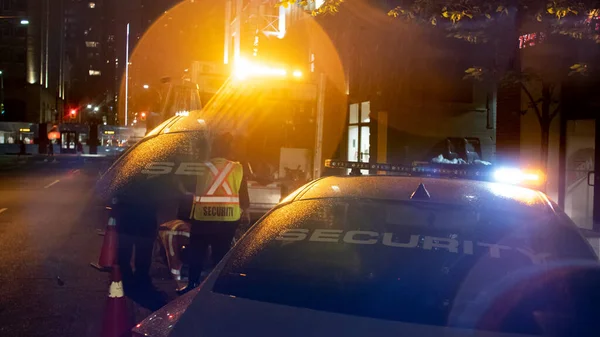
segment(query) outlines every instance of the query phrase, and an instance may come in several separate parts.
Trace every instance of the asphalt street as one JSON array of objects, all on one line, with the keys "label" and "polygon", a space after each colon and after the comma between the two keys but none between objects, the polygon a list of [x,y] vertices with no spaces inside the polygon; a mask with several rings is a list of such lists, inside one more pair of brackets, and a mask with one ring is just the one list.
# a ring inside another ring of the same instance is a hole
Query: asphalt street
[{"label": "asphalt street", "polygon": [[[100,272],[90,267],[89,263],[97,260],[103,239],[96,231],[105,227],[108,215],[103,206],[94,198],[93,187],[103,166],[96,163],[85,163],[79,159],[59,162],[31,162],[0,169],[0,336],[99,336],[109,282],[107,273]],[[133,314],[138,321],[150,312],[135,305],[130,305]],[[165,279],[162,286],[172,287],[172,281]]]}]

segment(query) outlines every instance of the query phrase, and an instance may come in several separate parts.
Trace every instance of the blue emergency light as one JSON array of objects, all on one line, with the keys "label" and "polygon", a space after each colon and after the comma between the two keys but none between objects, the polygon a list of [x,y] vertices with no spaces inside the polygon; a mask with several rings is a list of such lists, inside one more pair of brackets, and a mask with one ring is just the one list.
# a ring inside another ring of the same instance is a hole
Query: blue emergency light
[{"label": "blue emergency light", "polygon": [[412,166],[380,163],[368,163],[333,160],[328,159],[324,165],[329,168],[336,168],[362,170],[369,170],[382,171],[409,175],[432,176],[457,177],[468,177],[474,179],[493,179],[494,171],[490,165],[476,164],[443,164],[420,162],[415,162]]},{"label": "blue emergency light", "polygon": [[366,170],[381,171],[393,173],[400,175],[453,178],[490,181],[521,185],[535,185],[540,184],[542,180],[540,174],[529,172],[524,172],[518,169],[512,168],[497,168],[491,165],[479,164],[446,164],[423,162],[414,162],[412,166],[381,163],[369,163],[334,160],[329,159],[325,161],[325,167],[331,168],[348,169],[352,170],[351,175],[360,175],[360,170]]}]

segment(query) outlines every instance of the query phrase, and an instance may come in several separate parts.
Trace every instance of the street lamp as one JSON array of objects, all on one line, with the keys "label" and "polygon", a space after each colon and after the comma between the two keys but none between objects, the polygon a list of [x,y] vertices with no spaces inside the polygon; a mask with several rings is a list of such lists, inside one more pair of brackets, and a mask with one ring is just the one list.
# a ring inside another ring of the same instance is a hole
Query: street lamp
[{"label": "street lamp", "polygon": [[3,115],[5,114],[4,101],[4,79],[3,72],[4,71],[0,70],[0,114]]},{"label": "street lamp", "polygon": [[7,20],[20,19],[20,24],[23,25],[29,25],[30,23],[30,21],[28,19],[20,17],[21,16],[10,16],[0,15],[0,20]]},{"label": "street lamp", "polygon": [[90,104],[88,104],[87,107],[87,109],[92,109],[92,105]]},{"label": "street lamp", "polygon": [[150,85],[146,84],[145,84],[142,86],[144,90],[147,90],[152,89],[158,96],[161,103],[162,105],[163,97],[163,96],[160,90],[154,87],[150,87]]},{"label": "street lamp", "polygon": [[99,111],[99,107],[97,106],[93,108],[94,112],[98,112]]}]

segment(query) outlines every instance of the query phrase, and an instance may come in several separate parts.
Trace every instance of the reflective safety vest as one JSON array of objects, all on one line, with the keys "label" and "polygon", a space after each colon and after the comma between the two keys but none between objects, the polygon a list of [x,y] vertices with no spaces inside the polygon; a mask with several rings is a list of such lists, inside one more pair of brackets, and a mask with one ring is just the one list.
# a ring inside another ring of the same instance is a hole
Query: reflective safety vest
[{"label": "reflective safety vest", "polygon": [[196,191],[190,219],[205,221],[238,221],[241,217],[241,208],[239,202],[239,192],[243,175],[243,168],[240,163],[227,160],[223,158],[217,158],[205,163],[208,169],[208,174],[201,175],[197,176]]}]

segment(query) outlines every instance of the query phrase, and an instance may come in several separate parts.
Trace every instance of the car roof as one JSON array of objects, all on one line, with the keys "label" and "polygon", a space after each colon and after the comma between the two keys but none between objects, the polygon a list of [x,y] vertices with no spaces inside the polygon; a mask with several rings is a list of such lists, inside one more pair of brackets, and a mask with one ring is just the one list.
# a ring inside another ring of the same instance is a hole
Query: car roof
[{"label": "car roof", "polygon": [[375,175],[371,176],[333,176],[322,178],[308,185],[302,192],[295,196],[294,201],[313,199],[334,198],[342,198],[377,199],[395,201],[411,201],[411,196],[416,190],[422,183],[430,196],[427,202],[465,206],[480,206],[498,209],[539,211],[544,212],[553,211],[553,207],[545,194],[539,191],[523,187],[505,184],[482,181],[458,179],[408,176]]}]

